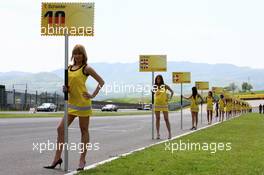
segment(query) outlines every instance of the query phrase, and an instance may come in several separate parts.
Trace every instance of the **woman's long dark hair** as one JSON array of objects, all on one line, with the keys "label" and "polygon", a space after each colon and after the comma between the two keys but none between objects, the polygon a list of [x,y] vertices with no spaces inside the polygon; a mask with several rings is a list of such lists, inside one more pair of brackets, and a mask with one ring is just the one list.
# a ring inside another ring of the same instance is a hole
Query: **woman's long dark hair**
[{"label": "woman's long dark hair", "polygon": [[195,98],[196,98],[196,97],[198,93],[197,88],[196,87],[192,87],[192,97]]},{"label": "woman's long dark hair", "polygon": [[[159,86],[164,85],[164,81],[162,75],[157,75],[155,79],[155,83],[153,84],[157,87],[161,87]],[[159,77],[161,81],[160,80],[160,84],[158,84],[157,80]]]}]

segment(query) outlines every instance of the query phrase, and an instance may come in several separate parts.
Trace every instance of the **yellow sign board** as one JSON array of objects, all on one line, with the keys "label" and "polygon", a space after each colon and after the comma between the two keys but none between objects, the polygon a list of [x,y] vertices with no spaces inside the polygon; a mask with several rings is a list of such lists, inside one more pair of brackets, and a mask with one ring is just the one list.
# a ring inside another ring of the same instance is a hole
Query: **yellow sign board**
[{"label": "yellow sign board", "polygon": [[207,82],[198,81],[194,83],[196,84],[195,85],[198,90],[208,90],[209,88],[209,82]]},{"label": "yellow sign board", "polygon": [[172,75],[173,83],[191,83],[191,73],[189,72],[172,72]]},{"label": "yellow sign board", "polygon": [[69,36],[94,36],[94,3],[56,3],[42,2],[41,23],[41,35],[52,36],[63,36],[67,34]]},{"label": "yellow sign board", "polygon": [[213,94],[214,93],[219,94],[223,93],[224,89],[225,88],[219,87],[212,87]]},{"label": "yellow sign board", "polygon": [[166,55],[140,55],[139,62],[139,71],[142,72],[166,72],[167,70],[167,59]]},{"label": "yellow sign board", "polygon": [[223,93],[223,94],[226,99],[230,99],[232,96],[228,91],[224,90]]}]

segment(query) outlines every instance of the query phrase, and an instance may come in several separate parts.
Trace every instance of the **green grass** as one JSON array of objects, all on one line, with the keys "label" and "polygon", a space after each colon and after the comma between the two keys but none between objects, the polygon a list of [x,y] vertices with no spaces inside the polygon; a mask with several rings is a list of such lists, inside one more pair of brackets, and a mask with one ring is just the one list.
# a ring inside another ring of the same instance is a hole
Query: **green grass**
[{"label": "green grass", "polygon": [[257,114],[249,114],[212,127],[177,139],[170,142],[171,143],[179,143],[179,141],[186,143],[203,143],[205,142],[209,144],[218,143],[226,143],[230,142],[232,149],[229,151],[218,151],[214,154],[209,151],[176,151],[173,153],[170,151],[165,151],[165,143],[148,148],[143,151],[137,152],[133,154],[113,161],[86,171],[80,172],[79,175],[213,175],[211,174],[218,175],[264,175],[264,116]]},{"label": "green grass", "polygon": [[[39,113],[31,114],[33,113],[24,114],[26,113],[20,114],[16,114],[4,113],[0,113],[0,118],[35,118],[42,117],[40,118],[47,117],[62,117],[65,115],[62,113]],[[137,115],[151,114],[151,111],[142,111],[124,112],[108,112],[94,111],[92,116],[114,116]]]}]

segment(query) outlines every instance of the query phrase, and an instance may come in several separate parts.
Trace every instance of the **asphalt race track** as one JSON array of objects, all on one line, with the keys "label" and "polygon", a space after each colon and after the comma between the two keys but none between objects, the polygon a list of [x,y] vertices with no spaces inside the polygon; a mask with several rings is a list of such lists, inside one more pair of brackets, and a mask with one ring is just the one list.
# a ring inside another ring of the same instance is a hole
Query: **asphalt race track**
[{"label": "asphalt race track", "polygon": [[[33,143],[39,143],[56,142],[56,128],[60,118],[22,118],[20,119],[0,119],[0,166],[1,164],[0,174],[17,175],[27,174],[50,175],[64,174],[63,167],[52,170],[43,169],[42,167],[51,163],[55,151],[49,151],[47,150],[40,153],[40,150],[34,149]],[[90,123],[90,130],[91,144],[98,143],[100,148],[101,149],[97,150],[88,151],[87,159],[87,165],[95,163],[123,153],[125,153],[150,144],[157,142],[157,140],[151,140],[151,115],[140,115],[138,116],[122,116],[100,117],[92,117]],[[170,113],[170,119],[173,136],[188,132],[191,126],[191,118],[189,110],[184,110],[183,122],[183,130],[180,129],[180,112]],[[74,143],[78,144],[80,141],[80,131],[77,117],[69,128],[69,143]],[[78,150],[69,152],[69,170],[75,170],[78,165],[79,155]],[[167,139],[167,133],[165,124],[162,116],[161,125],[161,140]],[[203,126],[207,125],[205,111],[203,114]],[[199,123],[198,127],[201,127],[200,122],[200,112],[199,114]]]}]

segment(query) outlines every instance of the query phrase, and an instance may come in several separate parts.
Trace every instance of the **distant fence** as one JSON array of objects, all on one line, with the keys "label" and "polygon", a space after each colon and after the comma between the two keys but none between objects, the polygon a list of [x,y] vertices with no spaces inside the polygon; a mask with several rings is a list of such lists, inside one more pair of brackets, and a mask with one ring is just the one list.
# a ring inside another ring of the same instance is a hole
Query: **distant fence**
[{"label": "distant fence", "polygon": [[33,107],[36,107],[43,103],[53,103],[58,106],[58,110],[62,110],[64,106],[64,102],[63,97],[57,94],[56,92],[52,93],[44,92],[40,93],[36,90],[35,93],[28,93],[27,91],[23,92],[17,92],[15,89],[11,90],[6,90],[2,88],[0,88],[0,110],[28,110]]},{"label": "distant fence", "polygon": [[[55,92],[54,93],[44,92],[32,91],[28,92],[26,88],[23,93],[23,91],[19,91],[15,89],[10,90],[6,90],[4,85],[0,85],[0,110],[23,110],[25,111],[30,109],[31,108],[36,107],[42,104],[43,103],[53,103],[58,106],[58,110],[64,110],[64,100],[63,96],[60,95]],[[92,105],[93,109],[100,109],[104,106],[108,104],[113,104],[117,105],[119,109],[135,109],[140,108],[142,104],[120,103],[112,102],[94,101],[92,102],[93,106]],[[169,110],[175,110],[180,108],[180,103],[170,103],[169,106]],[[187,106],[191,103],[184,101],[183,102],[183,107]]]}]

